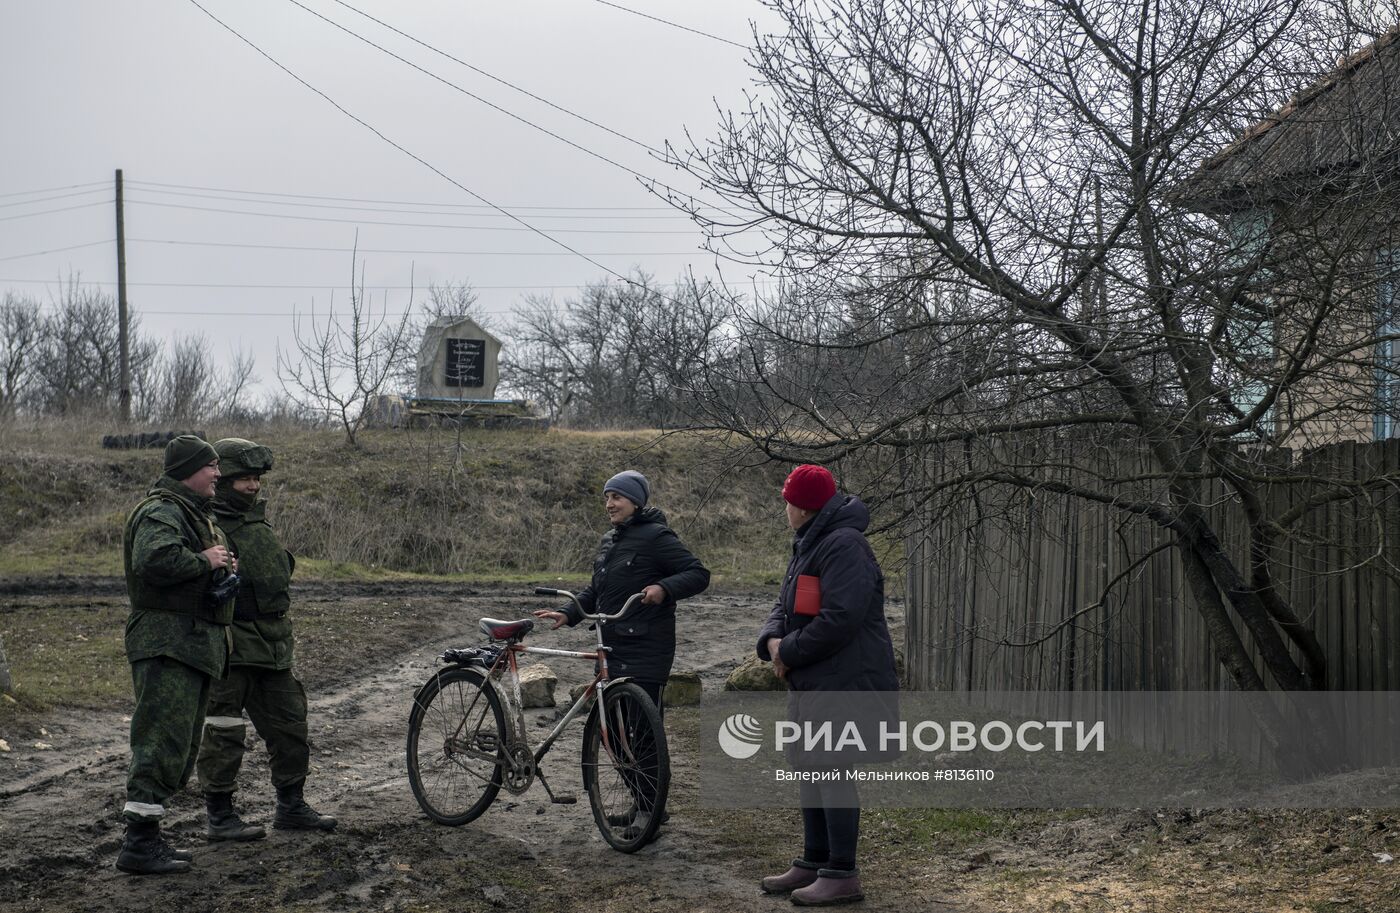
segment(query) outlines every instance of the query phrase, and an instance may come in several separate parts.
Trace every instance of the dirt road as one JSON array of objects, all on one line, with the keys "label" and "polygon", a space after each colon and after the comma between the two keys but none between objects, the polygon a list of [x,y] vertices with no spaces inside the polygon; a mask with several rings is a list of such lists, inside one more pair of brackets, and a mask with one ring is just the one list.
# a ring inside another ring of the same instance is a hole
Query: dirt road
[{"label": "dirt road", "polygon": [[[761,896],[756,882],[797,855],[800,821],[795,811],[722,811],[700,807],[696,795],[698,711],[671,707],[666,716],[673,763],[672,818],[655,844],[630,857],[611,851],[596,833],[587,804],[551,806],[538,785],[519,798],[504,793],[482,818],[459,829],[435,825],[422,815],[408,789],[404,763],[405,726],[413,691],[430,674],[443,647],[476,643],[479,617],[512,618],[543,604],[521,587],[480,589],[460,585],[320,583],[297,587],[298,668],[312,699],[313,766],[307,797],[342,823],[331,835],[271,832],[265,841],[236,845],[205,843],[202,800],[193,789],[174,797],[166,825],[173,842],[195,853],[195,871],[182,877],[132,878],[113,869],[122,830],[128,703],[99,711],[58,711],[0,724],[11,751],[0,750],[0,911],[135,913],[284,910],[491,911],[515,908],[550,911],[770,913],[794,909],[785,899]],[[1400,863],[1380,861],[1400,856],[1400,816],[1392,810],[1265,812],[1170,809],[1086,812],[885,810],[867,812],[862,825],[862,873],[870,899],[856,909],[991,913],[1400,913]],[[718,689],[737,659],[748,654],[769,594],[712,592],[683,605],[677,668],[699,671],[707,693]],[[126,608],[120,580],[0,581],[0,614],[59,609],[117,644]],[[239,805],[251,819],[268,822],[273,799],[261,743],[250,750],[240,781]],[[554,787],[579,793],[577,726],[544,761]],[[588,664],[551,660],[562,696],[588,674]],[[544,646],[583,647],[589,635],[580,629],[536,635]],[[530,725],[542,735],[557,711],[534,711]],[[61,667],[66,639],[43,654]],[[76,680],[85,673],[78,663],[64,673]],[[897,627],[902,607],[891,604],[890,616]]]},{"label": "dirt road", "polygon": [[[195,852],[195,872],[185,876],[131,879],[112,868],[122,832],[120,819],[127,754],[125,713],[69,712],[45,718],[41,737],[15,745],[0,761],[0,908],[11,910],[131,911],[306,909],[491,910],[520,905],[546,909],[772,911],[792,908],[757,891],[755,882],[773,864],[726,846],[694,799],[696,710],[673,709],[667,716],[672,735],[674,816],[658,842],[632,857],[613,852],[599,838],[586,803],[552,807],[538,785],[521,797],[504,794],[480,820],[458,829],[435,825],[420,813],[408,788],[404,759],[405,725],[413,691],[434,669],[443,647],[476,642],[475,621],[481,617],[511,618],[542,602],[513,592],[419,585],[312,585],[296,593],[301,609],[367,619],[366,637],[349,630],[341,643],[315,643],[303,635],[299,664],[312,699],[313,769],[306,792],[315,805],[338,816],[342,825],[331,835],[271,832],[265,841],[235,845],[204,842],[202,802],[193,788],[175,797],[165,827],[174,844]],[[677,666],[700,672],[706,690],[717,689],[751,641],[765,607],[764,595],[707,595],[684,605]],[[272,808],[265,754],[260,744],[248,753],[237,799],[248,816],[267,822]],[[544,762],[556,786],[578,793],[578,725]],[[86,588],[68,582],[9,600],[122,600],[110,582]],[[412,646],[377,641],[368,629],[376,615],[413,619],[400,633]],[[587,663],[553,660],[561,697],[590,671]],[[578,629],[538,635],[539,643],[581,648],[587,633]],[[540,733],[557,711],[530,712]],[[774,858],[784,858],[799,848],[783,847]]]}]

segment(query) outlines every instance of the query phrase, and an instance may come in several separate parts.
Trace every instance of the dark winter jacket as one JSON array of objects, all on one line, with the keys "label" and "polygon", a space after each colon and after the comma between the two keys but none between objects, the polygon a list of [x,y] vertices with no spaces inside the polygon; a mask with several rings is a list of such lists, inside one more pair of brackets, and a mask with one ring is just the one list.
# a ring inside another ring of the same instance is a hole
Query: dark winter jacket
[{"label": "dark winter jacket", "polygon": [[[612,613],[618,611],[629,597],[651,584],[658,584],[666,590],[666,601],[656,605],[636,604],[621,621],[606,623],[603,632],[604,644],[612,648],[608,661],[611,676],[628,676],[645,682],[664,682],[669,675],[675,652],[676,601],[704,592],[711,574],[666,524],[664,513],[654,507],[641,508],[622,524],[615,526],[602,537],[590,584],[577,597],[587,613]],[[561,608],[572,626],[582,619],[573,603]]]},{"label": "dark winter jacket", "polygon": [[[787,682],[793,691],[893,691],[898,689],[893,648],[884,612],[883,575],[863,532],[869,524],[869,511],[857,497],[836,493],[793,541],[793,554],[777,601],[760,634],[757,646],[759,658],[771,661],[767,640],[781,637],[780,657],[789,668]],[[800,575],[816,577],[820,592],[820,610],[815,616],[799,615],[793,609]]]}]

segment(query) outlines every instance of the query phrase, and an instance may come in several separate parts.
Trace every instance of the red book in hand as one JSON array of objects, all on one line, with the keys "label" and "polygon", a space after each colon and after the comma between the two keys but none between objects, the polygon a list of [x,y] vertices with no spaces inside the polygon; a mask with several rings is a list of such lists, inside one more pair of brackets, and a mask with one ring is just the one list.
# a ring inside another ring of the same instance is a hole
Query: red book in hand
[{"label": "red book in hand", "polygon": [[793,610],[795,614],[805,616],[814,617],[819,614],[821,605],[821,594],[819,577],[810,575],[798,575],[797,584]]}]

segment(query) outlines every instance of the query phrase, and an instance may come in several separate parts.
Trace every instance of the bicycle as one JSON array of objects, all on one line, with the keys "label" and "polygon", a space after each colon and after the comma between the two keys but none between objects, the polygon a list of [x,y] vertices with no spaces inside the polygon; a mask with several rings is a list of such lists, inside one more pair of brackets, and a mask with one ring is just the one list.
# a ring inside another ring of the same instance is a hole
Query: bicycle
[{"label": "bicycle", "polygon": [[[553,792],[539,764],[571,721],[587,709],[581,756],[583,786],[588,795],[594,819],[605,841],[620,852],[633,853],[652,840],[661,822],[670,785],[669,753],[659,710],[641,687],[625,678],[610,679],[602,627],[623,617],[643,595],[638,592],[616,614],[585,614],[574,593],[539,586],[535,595],[568,597],[587,620],[594,621],[599,642],[595,653],[524,646],[523,639],[535,627],[532,619],[505,621],[483,618],[478,625],[490,642],[480,647],[446,650],[440,657],[446,665],[416,691],[408,725],[407,764],[410,785],[420,807],[433,821],[458,827],[477,818],[488,809],[502,788],[513,795],[523,794],[537,778],[554,804],[574,804],[577,797]],[[530,748],[520,696],[517,657],[523,654],[595,660],[595,677],[535,750]]]}]

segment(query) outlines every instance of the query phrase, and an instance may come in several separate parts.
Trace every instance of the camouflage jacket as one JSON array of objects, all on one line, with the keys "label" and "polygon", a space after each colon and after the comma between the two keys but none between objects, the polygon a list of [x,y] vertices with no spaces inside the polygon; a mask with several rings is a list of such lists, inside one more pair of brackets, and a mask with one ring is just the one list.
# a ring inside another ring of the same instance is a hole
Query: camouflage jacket
[{"label": "camouflage jacket", "polygon": [[167,656],[217,678],[224,674],[229,648],[228,626],[233,612],[232,599],[222,606],[209,606],[205,597],[212,583],[226,572],[213,570],[201,552],[214,544],[227,544],[208,513],[208,500],[196,495],[178,481],[163,475],[127,518],[123,536],[124,571],[131,607],[124,638],[129,662]]},{"label": "camouflage jacket", "polygon": [[284,670],[292,667],[294,642],[290,619],[286,616],[290,606],[288,590],[295,563],[293,556],[282,546],[266,517],[266,499],[259,499],[245,510],[221,489],[213,504],[216,522],[238,558],[241,581],[232,628],[233,644],[229,664]]}]

